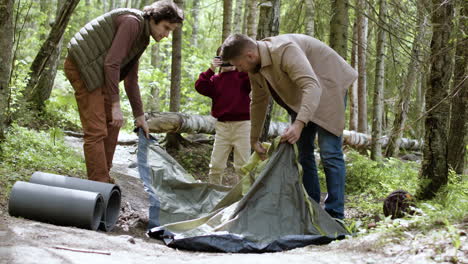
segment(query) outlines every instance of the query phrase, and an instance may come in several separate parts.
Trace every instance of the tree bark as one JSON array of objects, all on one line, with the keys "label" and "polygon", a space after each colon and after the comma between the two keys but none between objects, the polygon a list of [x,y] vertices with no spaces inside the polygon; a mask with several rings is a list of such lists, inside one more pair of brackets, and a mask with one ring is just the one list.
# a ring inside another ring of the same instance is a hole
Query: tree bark
[{"label": "tree bark", "polygon": [[[372,130],[371,159],[377,161],[382,161],[382,143],[381,139],[382,135],[382,124],[384,103],[385,65],[386,34],[385,29],[379,26],[376,48],[377,52],[376,57],[376,62],[375,81],[373,103],[373,115]],[[386,0],[379,0],[379,21],[382,26],[386,25]]]},{"label": "tree bark", "polygon": [[14,14],[13,13],[14,0],[0,0],[0,36],[2,36],[0,39],[0,56],[0,142],[4,141],[5,135],[4,134],[9,122],[9,99],[11,95],[11,91],[9,84],[12,63],[13,43],[14,38],[13,21]]},{"label": "tree bark", "polygon": [[[358,125],[358,83],[356,79],[353,83],[349,89],[349,93],[348,94],[349,98],[350,112],[349,110],[350,115],[349,122],[349,130],[357,131]],[[351,53],[351,66],[358,72],[357,65],[358,58],[357,55],[358,44],[357,42],[358,38],[357,33],[357,24],[355,21],[353,28],[352,50]]]},{"label": "tree bark", "polygon": [[[153,112],[147,114],[146,118],[151,133],[198,133],[215,134],[215,125],[216,119],[211,116],[193,115],[173,112]],[[358,148],[365,148],[370,146],[371,142],[371,136],[353,131],[344,130],[343,135],[344,144]],[[290,124],[283,122],[271,122],[268,132],[268,138],[279,137]],[[410,150],[416,150],[420,149],[421,145],[419,141],[408,139],[402,139],[402,143],[401,147]],[[388,142],[384,136],[383,142],[384,146]]]},{"label": "tree bark", "polygon": [[468,15],[468,6],[461,1],[459,21],[459,28],[457,32],[457,37],[455,58],[454,81],[454,85],[452,93],[450,121],[448,147],[448,166],[454,170],[458,174],[463,174],[466,160],[466,147],[468,144],[468,121],[466,120],[468,116],[468,83],[467,79],[468,75],[468,62],[467,64],[468,52],[467,48],[468,40],[466,33],[468,30],[468,26],[466,22]]},{"label": "tree bark", "polygon": [[365,0],[358,0],[358,7],[359,11],[357,16],[358,24],[358,132],[366,134],[367,132],[367,84],[366,77],[367,79],[366,68],[367,42],[367,35],[368,21],[366,15],[367,11],[367,5]]},{"label": "tree bark", "polygon": [[[51,1],[49,0],[40,0],[40,11],[42,15],[45,15],[48,17],[42,21],[40,25],[40,28],[47,29],[49,29],[51,21],[48,19],[50,19],[48,15],[50,12],[51,6],[50,8]],[[41,30],[41,32],[39,36],[39,40],[42,42],[46,40],[47,36],[44,29],[44,31]]]},{"label": "tree bark", "polygon": [[[279,34],[280,4],[280,0],[272,0],[261,3],[259,8],[260,10],[257,38],[262,39],[271,36],[275,36]],[[272,113],[273,106],[274,102],[271,97],[270,97],[263,129],[263,132],[260,138],[260,141],[266,141],[268,134]]]},{"label": "tree bark", "polygon": [[242,20],[243,0],[236,0],[236,4],[234,13],[233,22],[233,32],[236,33],[242,33]]},{"label": "tree bark", "polygon": [[[180,96],[181,98],[180,89],[181,80],[182,52],[182,27],[178,27],[173,31],[172,42],[172,52],[171,75],[170,102],[169,110],[172,112],[179,112],[180,106]],[[167,144],[166,146],[169,148],[180,149],[179,135],[172,133],[168,133],[166,138]],[[174,1],[179,7],[179,8],[183,9],[184,1],[182,0],[178,0]]]},{"label": "tree bark", "polygon": [[422,56],[421,55],[421,49],[427,44],[425,43],[428,27],[425,18],[426,14],[425,9],[426,8],[424,4],[425,0],[421,0],[418,6],[418,27],[417,32],[414,38],[410,63],[409,63],[406,77],[402,88],[400,92],[398,102],[395,111],[395,116],[390,134],[389,143],[386,148],[385,155],[387,157],[397,156],[399,152],[399,140],[402,136],[407,118],[411,96],[411,91],[415,85],[417,80],[417,76],[421,69]]},{"label": "tree bark", "polygon": [[452,57],[451,52],[446,48],[450,46],[450,38],[452,29],[453,9],[452,1],[443,1],[433,0],[433,11],[432,15],[433,33],[431,44],[431,69],[429,82],[427,86],[426,97],[425,135],[423,153],[423,160],[420,177],[421,177],[420,185],[416,196],[421,199],[430,199],[434,197],[440,188],[446,185],[448,180],[447,147],[447,127],[448,129],[447,113],[449,113],[449,103],[447,99],[448,91],[448,87],[450,82],[452,63]]},{"label": "tree bark", "polygon": [[306,8],[305,12],[306,16],[305,21],[305,34],[313,37],[314,36],[315,22],[314,24],[315,14],[315,5],[314,0],[305,0],[305,8]]},{"label": "tree bark", "polygon": [[247,35],[253,39],[256,39],[257,31],[257,21],[258,9],[257,4],[258,6],[258,0],[250,0],[249,2],[248,0],[249,9],[248,7],[247,26]]},{"label": "tree bark", "polygon": [[191,44],[195,47],[199,46],[198,45],[198,40],[199,22],[200,4],[201,3],[200,0],[193,0],[192,15],[193,22],[192,27],[192,35]]},{"label": "tree bark", "polygon": [[231,33],[232,11],[232,0],[224,0],[223,3],[223,18],[222,37],[222,43]]},{"label": "tree bark", "polygon": [[[57,66],[60,56],[63,35],[73,12],[80,0],[69,0],[71,1],[62,2],[63,6],[60,8],[55,21],[51,29],[47,40],[43,43],[30,68],[31,72],[29,76],[30,77],[25,94],[26,100],[30,105],[33,110],[42,111],[45,105],[45,101],[50,97],[56,73]],[[58,1],[59,5],[62,1]]]},{"label": "tree bark", "polygon": [[332,17],[330,21],[330,36],[329,41],[330,47],[336,51],[339,54],[346,60],[347,58],[348,24],[349,24],[348,13],[348,0],[332,0]]}]

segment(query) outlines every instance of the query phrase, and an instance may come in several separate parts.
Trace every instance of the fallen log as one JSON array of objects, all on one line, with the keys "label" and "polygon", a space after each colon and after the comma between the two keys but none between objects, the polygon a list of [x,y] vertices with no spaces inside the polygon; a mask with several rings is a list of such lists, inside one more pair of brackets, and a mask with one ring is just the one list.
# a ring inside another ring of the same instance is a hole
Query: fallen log
[{"label": "fallen log", "polygon": [[[215,134],[215,125],[216,119],[211,116],[206,116],[173,112],[153,112],[145,114],[148,124],[151,133],[166,133],[170,132],[179,133],[198,133]],[[357,148],[365,148],[370,146],[372,140],[370,135],[365,134],[352,131],[344,130],[343,137],[344,144]],[[270,122],[268,137],[275,137],[281,135],[282,133],[289,125],[288,123],[280,122]],[[417,150],[421,149],[421,141],[403,138],[401,140],[400,148],[411,150]],[[380,139],[384,148],[388,143],[388,137],[385,136]]]}]

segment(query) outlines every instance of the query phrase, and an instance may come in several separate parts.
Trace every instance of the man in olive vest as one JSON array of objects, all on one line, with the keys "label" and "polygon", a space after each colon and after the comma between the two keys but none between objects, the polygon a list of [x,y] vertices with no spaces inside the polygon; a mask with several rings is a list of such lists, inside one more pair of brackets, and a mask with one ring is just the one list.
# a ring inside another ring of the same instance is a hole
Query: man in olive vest
[{"label": "man in olive vest", "polygon": [[250,109],[251,121],[251,131],[250,138],[252,147],[261,157],[265,159],[266,151],[259,142],[266,114],[270,96],[281,106],[286,109],[292,118],[292,125],[285,130],[282,136],[282,142],[287,142],[298,145],[300,162],[304,172],[303,178],[304,186],[309,196],[317,202],[320,202],[320,188],[314,154],[314,140],[317,134],[321,157],[326,177],[328,195],[325,201],[325,209],[333,218],[344,219],[345,166],[342,149],[342,135],[345,123],[345,100],[347,89],[357,77],[357,72],[339,55],[332,49],[322,42],[312,37],[299,34],[287,34],[255,41],[244,35],[234,34],[227,38],[222,47],[222,58],[237,67],[239,71],[249,72],[252,94]]},{"label": "man in olive vest", "polygon": [[142,128],[148,136],[149,130],[144,115],[138,83],[138,72],[139,58],[150,42],[150,35],[157,42],[166,37],[177,27],[181,25],[184,19],[182,10],[170,0],[162,0],[145,7],[142,11],[135,9],[117,9],[107,13],[89,22],[72,38],[68,46],[68,54],[64,66],[65,75],[74,88],[84,135],[84,150],[88,179],[103,182],[114,182],[109,174],[120,128],[124,121],[119,99],[119,82],[124,79],[124,86],[131,105],[136,127]]}]

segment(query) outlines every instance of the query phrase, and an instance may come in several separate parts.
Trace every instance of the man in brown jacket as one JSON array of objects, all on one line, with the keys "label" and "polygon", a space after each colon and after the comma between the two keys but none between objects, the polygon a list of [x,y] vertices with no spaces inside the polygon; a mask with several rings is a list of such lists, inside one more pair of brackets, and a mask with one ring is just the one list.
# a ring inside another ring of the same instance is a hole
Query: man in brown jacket
[{"label": "man in brown jacket", "polygon": [[168,36],[171,31],[182,24],[184,18],[181,10],[171,0],[162,0],[145,7],[142,11],[135,9],[116,9],[93,20],[84,26],[71,40],[68,46],[68,55],[65,61],[64,70],[67,78],[73,86],[84,133],[84,150],[88,179],[103,182],[113,182],[109,174],[120,128],[124,121],[119,100],[119,81],[124,80],[125,90],[130,102],[136,126],[142,128],[148,137],[149,130],[144,115],[138,83],[138,72],[139,58],[149,44],[150,36],[157,42]]},{"label": "man in brown jacket", "polygon": [[314,139],[317,134],[320,153],[326,176],[328,195],[325,201],[325,209],[332,217],[344,219],[344,209],[345,166],[342,149],[342,134],[345,122],[345,101],[347,89],[357,77],[356,71],[351,67],[332,49],[317,39],[305,35],[295,34],[287,34],[255,41],[242,34],[234,34],[227,38],[222,47],[222,58],[237,67],[239,71],[249,72],[252,92],[251,107],[251,134],[250,138],[252,147],[264,159],[266,151],[259,142],[270,96],[280,105],[288,111],[292,118],[292,125],[285,130],[281,139],[294,145],[297,141],[300,155],[300,162],[304,170],[303,184],[311,198],[318,202],[320,201],[320,188],[314,156]]}]

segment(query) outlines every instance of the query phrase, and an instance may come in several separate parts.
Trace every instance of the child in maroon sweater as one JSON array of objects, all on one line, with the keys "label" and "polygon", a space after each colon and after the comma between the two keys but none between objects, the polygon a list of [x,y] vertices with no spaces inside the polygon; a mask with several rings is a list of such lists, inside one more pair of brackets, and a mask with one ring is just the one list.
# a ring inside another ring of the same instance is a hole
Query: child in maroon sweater
[{"label": "child in maroon sweater", "polygon": [[[234,168],[239,175],[239,170],[247,161],[250,155],[250,116],[249,112],[250,100],[249,94],[251,90],[248,74],[237,71],[234,66],[224,66],[222,61],[218,58],[214,58],[209,69],[201,74],[195,84],[196,90],[201,94],[212,98],[212,106],[211,113],[213,117],[217,118],[215,139],[210,164],[209,179],[211,183],[222,184],[222,175],[226,166],[227,160],[232,150],[234,151]],[[219,74],[214,74],[217,67],[221,69]]]}]

